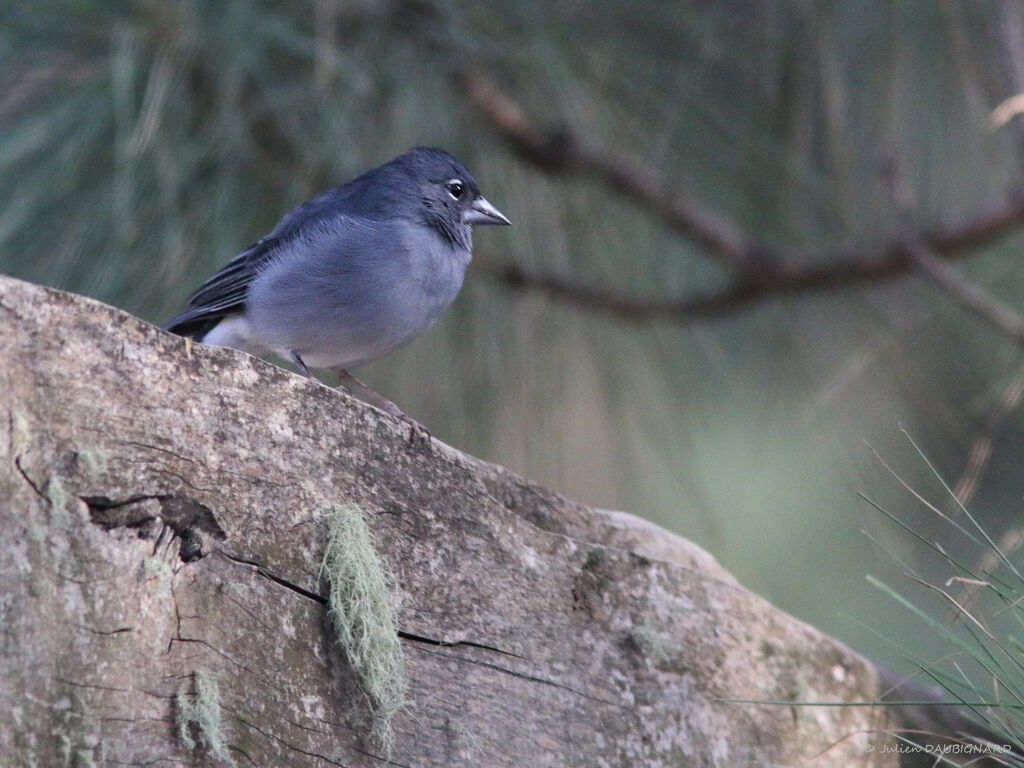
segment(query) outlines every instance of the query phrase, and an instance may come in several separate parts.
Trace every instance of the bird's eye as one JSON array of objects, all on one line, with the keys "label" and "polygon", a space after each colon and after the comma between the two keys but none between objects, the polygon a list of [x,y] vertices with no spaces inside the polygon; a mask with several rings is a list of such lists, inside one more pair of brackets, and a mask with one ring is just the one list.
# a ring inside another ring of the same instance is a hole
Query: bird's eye
[{"label": "bird's eye", "polygon": [[463,197],[465,190],[465,185],[460,179],[452,179],[445,184],[449,193],[456,201]]}]

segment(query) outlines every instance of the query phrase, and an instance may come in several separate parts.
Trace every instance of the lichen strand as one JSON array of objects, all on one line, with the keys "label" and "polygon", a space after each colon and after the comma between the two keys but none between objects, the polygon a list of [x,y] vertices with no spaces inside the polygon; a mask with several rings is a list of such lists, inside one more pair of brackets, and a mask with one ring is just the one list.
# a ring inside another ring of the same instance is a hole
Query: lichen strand
[{"label": "lichen strand", "polygon": [[372,716],[372,738],[390,754],[393,738],[391,719],[406,703],[407,684],[403,654],[397,631],[397,620],[394,594],[395,580],[389,568],[376,551],[371,533],[360,509],[354,505],[335,506],[324,518],[326,529],[326,543],[321,573],[329,587],[329,614],[336,637],[369,704]]},{"label": "lichen strand", "polygon": [[234,766],[235,762],[230,756],[223,738],[220,711],[220,699],[218,683],[215,678],[200,670],[196,670],[179,690],[175,698],[176,711],[175,716],[179,739],[188,750],[201,750],[220,759],[225,764]]}]

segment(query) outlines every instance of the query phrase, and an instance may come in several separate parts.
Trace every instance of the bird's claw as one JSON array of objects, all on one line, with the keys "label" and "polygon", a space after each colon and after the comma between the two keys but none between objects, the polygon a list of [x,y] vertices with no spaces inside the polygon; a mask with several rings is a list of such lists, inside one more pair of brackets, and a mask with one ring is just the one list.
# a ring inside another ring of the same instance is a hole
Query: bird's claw
[{"label": "bird's claw", "polygon": [[429,452],[431,445],[431,435],[429,431],[418,422],[411,418],[403,414],[400,419],[410,426],[410,433],[407,441],[410,446],[421,447]]}]

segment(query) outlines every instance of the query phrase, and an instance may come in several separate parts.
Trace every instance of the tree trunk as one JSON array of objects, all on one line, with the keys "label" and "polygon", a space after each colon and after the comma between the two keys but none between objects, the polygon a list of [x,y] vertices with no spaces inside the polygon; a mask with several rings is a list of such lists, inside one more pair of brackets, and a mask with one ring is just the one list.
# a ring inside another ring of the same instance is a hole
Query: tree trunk
[{"label": "tree trunk", "polygon": [[[629,515],[589,509],[435,441],[431,452],[406,444],[407,426],[318,383],[233,350],[192,345],[100,302],[0,277],[0,481],[2,485],[0,743],[5,765],[70,766],[559,766],[689,766],[792,765],[853,766],[896,765],[884,746],[885,712],[877,708],[772,705],[729,700],[849,702],[877,699],[875,670],[849,650],[749,593],[694,544]],[[394,573],[391,597],[362,582],[386,575],[352,533],[330,528],[339,511],[359,509],[370,529],[378,556]],[[384,622],[385,633],[341,643],[337,610]],[[348,567],[346,550],[322,572],[328,532],[369,563],[347,583],[334,569]],[[389,710],[370,684],[380,679],[406,701],[388,722]],[[394,646],[374,668],[372,637]],[[386,618],[396,607],[398,644]],[[359,615],[362,594],[378,601]]]}]

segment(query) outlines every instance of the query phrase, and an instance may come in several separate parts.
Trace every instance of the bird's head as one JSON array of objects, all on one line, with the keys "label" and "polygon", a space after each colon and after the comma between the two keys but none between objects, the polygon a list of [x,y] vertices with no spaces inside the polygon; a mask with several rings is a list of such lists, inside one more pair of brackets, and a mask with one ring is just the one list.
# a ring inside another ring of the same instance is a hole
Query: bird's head
[{"label": "bird's head", "polygon": [[461,162],[445,150],[427,147],[418,147],[398,157],[384,167],[404,178],[408,193],[404,205],[412,205],[414,210],[409,212],[438,231],[443,236],[458,244],[469,247],[469,226],[482,224],[509,225],[510,221],[482,195],[474,178]]}]

